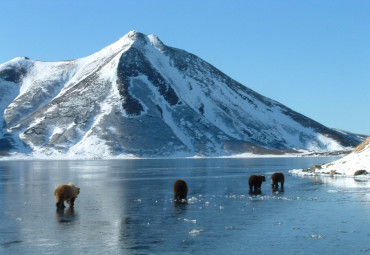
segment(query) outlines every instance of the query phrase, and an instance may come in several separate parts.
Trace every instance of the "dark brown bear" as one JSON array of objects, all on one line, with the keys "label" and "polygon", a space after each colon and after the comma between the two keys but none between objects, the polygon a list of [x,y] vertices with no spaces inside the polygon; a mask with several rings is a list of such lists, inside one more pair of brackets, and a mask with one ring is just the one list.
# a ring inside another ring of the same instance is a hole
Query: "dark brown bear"
[{"label": "dark brown bear", "polygon": [[284,189],[284,174],[281,172],[277,173],[274,173],[271,177],[272,188],[274,189],[278,189],[278,184],[280,181],[280,185],[281,189]]},{"label": "dark brown bear", "polygon": [[250,193],[259,193],[261,192],[261,188],[262,182],[264,182],[266,180],[264,175],[251,175],[249,178],[249,185]]},{"label": "dark brown bear", "polygon": [[174,198],[177,202],[178,201],[186,200],[188,191],[188,187],[186,182],[184,180],[180,179],[176,181],[173,186]]}]

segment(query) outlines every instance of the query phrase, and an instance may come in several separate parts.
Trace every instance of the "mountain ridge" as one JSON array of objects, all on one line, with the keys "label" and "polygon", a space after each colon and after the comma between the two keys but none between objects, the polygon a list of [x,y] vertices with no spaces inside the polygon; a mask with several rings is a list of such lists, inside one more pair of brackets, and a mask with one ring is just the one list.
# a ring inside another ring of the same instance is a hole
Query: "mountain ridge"
[{"label": "mountain ridge", "polygon": [[[194,55],[183,50],[167,46],[155,35],[145,35],[133,30],[118,40],[92,55],[82,58],[68,61],[50,62],[37,61],[26,58],[17,58],[0,65],[0,92],[5,95],[0,102],[2,129],[0,133],[0,141],[7,141],[7,151],[18,151],[37,152],[43,154],[70,154],[104,156],[125,154],[154,157],[177,155],[226,155],[248,152],[259,152],[263,153],[305,150],[322,151],[333,151],[355,146],[363,140],[356,136],[331,129],[271,99],[265,97],[237,82],[210,64]],[[91,146],[99,148],[95,153]]]}]

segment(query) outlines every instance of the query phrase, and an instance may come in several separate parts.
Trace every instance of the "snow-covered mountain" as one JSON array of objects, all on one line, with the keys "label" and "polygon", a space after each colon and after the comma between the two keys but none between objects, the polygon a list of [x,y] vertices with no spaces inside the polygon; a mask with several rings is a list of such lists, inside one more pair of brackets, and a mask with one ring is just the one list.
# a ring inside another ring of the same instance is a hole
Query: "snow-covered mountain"
[{"label": "snow-covered mountain", "polygon": [[69,61],[51,62],[36,61],[26,58],[17,58],[0,65],[0,152],[14,152],[35,153],[39,155],[79,155],[83,157],[129,155],[153,157],[175,156],[210,155],[215,156],[249,152],[256,153],[276,153],[304,149],[314,151],[329,151],[340,150],[358,145],[361,141],[360,137],[328,128],[296,112],[277,102],[263,96],[240,84],[197,56],[182,50],[166,46],[154,35],[145,35],[139,32],[131,31],[116,42],[88,57]]}]

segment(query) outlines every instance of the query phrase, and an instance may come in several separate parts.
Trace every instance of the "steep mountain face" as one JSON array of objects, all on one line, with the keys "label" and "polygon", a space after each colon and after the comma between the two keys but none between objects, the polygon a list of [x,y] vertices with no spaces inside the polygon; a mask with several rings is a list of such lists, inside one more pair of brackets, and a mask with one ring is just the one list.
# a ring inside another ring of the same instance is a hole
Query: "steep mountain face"
[{"label": "steep mountain face", "polygon": [[251,90],[235,81],[205,61],[185,51],[165,46],[155,35],[146,35],[132,31],[115,43],[88,57],[71,61],[49,62],[36,61],[25,58],[17,58],[0,65],[0,151],[19,151],[28,153],[81,155],[86,157],[97,156],[110,156],[126,154],[151,157],[205,155],[226,155],[245,152],[264,153],[273,153],[303,149],[315,151],[333,151],[355,146],[361,142],[360,137],[328,128],[282,105]]}]

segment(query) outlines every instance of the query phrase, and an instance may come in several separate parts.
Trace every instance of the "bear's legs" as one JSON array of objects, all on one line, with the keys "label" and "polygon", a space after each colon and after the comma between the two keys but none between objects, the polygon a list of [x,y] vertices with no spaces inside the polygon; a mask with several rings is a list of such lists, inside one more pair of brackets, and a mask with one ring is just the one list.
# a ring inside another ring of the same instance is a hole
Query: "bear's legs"
[{"label": "bear's legs", "polygon": [[262,181],[258,181],[256,184],[255,189],[261,190]]},{"label": "bear's legs", "polygon": [[272,187],[275,191],[276,190],[279,188],[279,182],[280,182],[280,187],[283,191],[284,187],[284,180],[281,180],[281,181],[276,181],[272,183]]},{"label": "bear's legs", "polygon": [[261,183],[257,183],[253,185],[253,189],[255,192],[261,190]]},{"label": "bear's legs", "polygon": [[67,200],[67,202],[72,209],[74,206],[74,204],[75,198],[71,198],[73,199]]},{"label": "bear's legs", "polygon": [[277,181],[273,181],[272,186],[273,189],[277,189],[278,187],[278,182]]},{"label": "bear's legs", "polygon": [[56,206],[59,208],[65,208],[64,201],[61,199],[57,201]]},{"label": "bear's legs", "polygon": [[252,194],[256,195],[261,194],[261,184],[256,183],[252,185],[253,189],[250,189],[250,194]]}]

